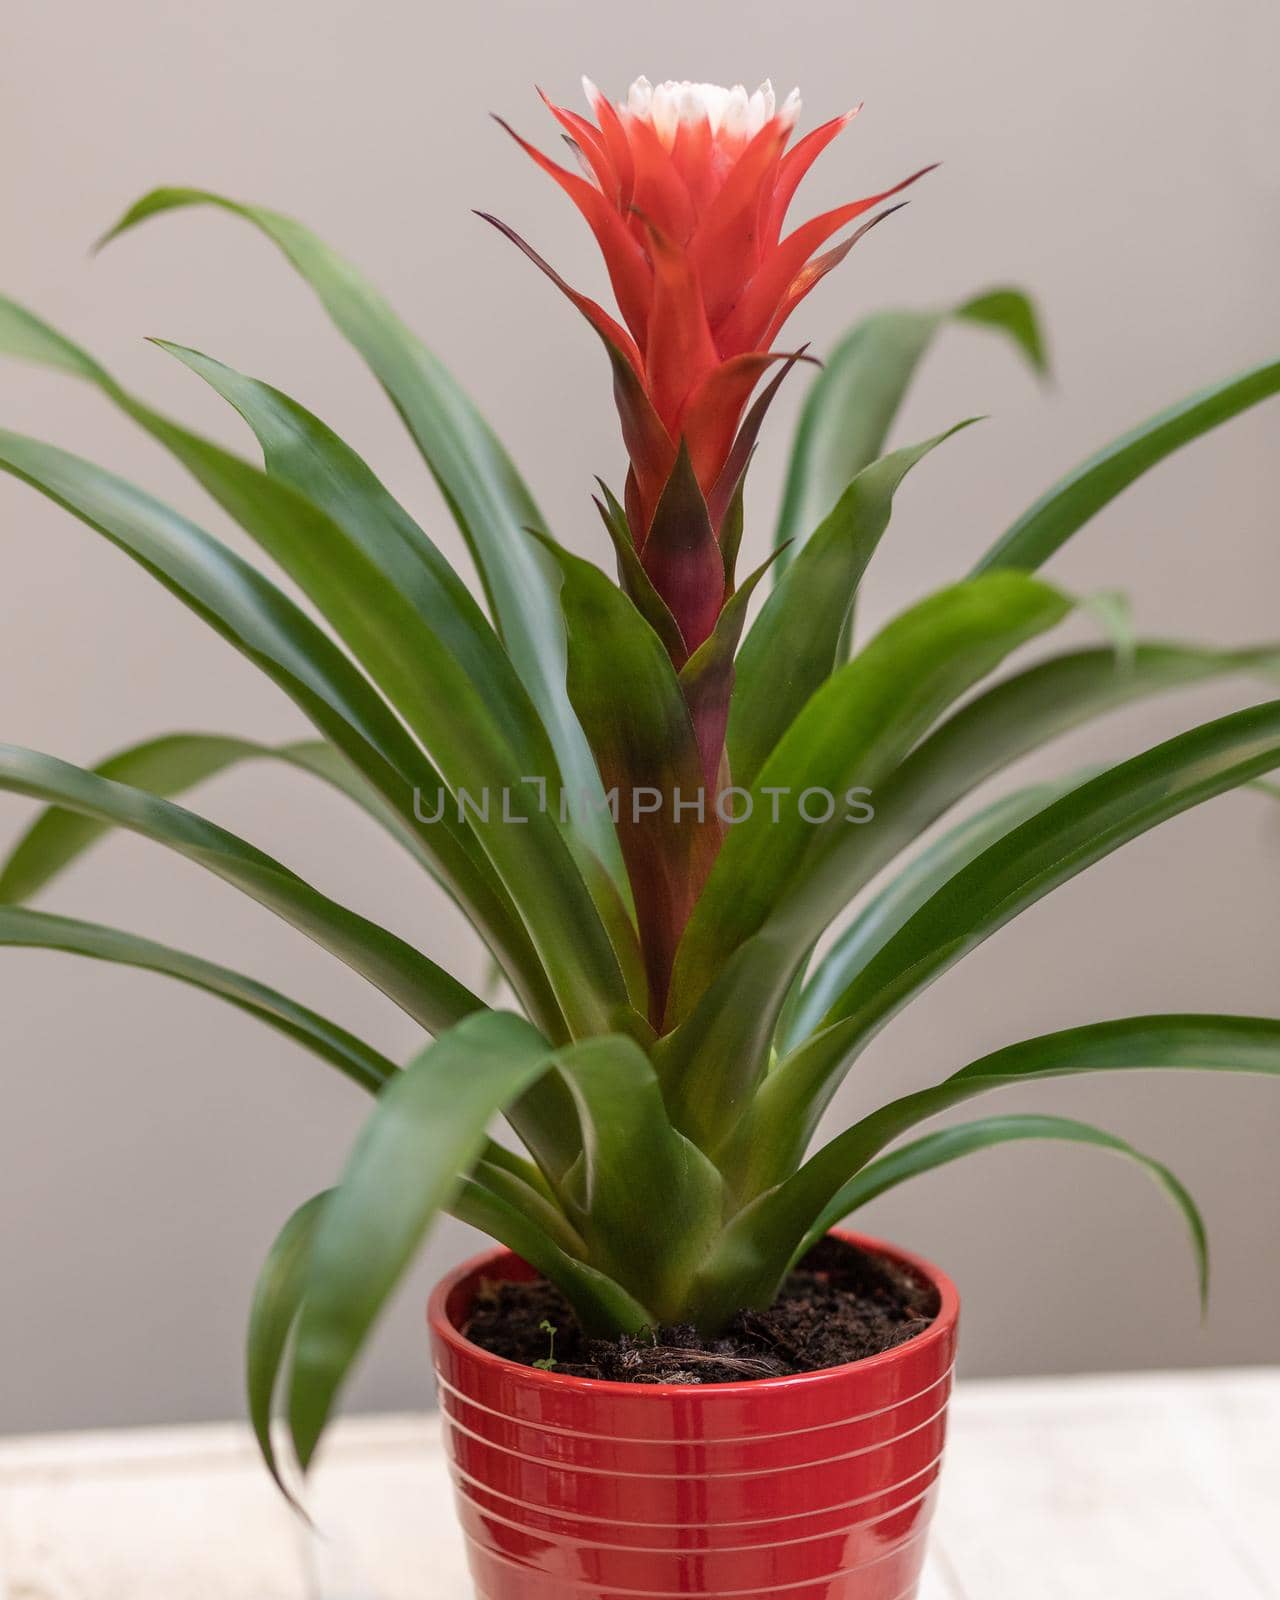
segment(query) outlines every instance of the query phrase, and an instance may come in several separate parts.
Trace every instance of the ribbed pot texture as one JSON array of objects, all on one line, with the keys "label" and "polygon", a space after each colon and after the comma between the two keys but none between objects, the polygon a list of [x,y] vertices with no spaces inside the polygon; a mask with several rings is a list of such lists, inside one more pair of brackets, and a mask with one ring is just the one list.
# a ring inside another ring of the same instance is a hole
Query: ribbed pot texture
[{"label": "ribbed pot texture", "polygon": [[447,1444],[478,1600],[750,1600],[777,1594],[781,1600],[911,1600],[916,1595],[939,1473],[956,1340],[958,1297],[947,1276],[904,1250],[843,1232],[840,1238],[891,1258],[936,1286],[939,1314],[925,1333],[877,1357],[796,1377],[704,1386],[632,1385],[586,1380],[525,1367],[480,1350],[461,1334],[481,1279],[528,1279],[531,1269],[508,1251],[492,1251],[458,1268],[435,1288],[428,1312]]}]

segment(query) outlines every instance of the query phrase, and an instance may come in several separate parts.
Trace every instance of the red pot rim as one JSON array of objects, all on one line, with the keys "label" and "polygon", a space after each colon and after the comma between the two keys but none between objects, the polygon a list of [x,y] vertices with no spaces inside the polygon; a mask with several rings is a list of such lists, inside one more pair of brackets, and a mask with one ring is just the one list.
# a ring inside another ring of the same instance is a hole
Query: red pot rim
[{"label": "red pot rim", "polygon": [[571,1392],[600,1395],[621,1394],[668,1399],[678,1396],[686,1404],[695,1394],[699,1401],[714,1401],[715,1396],[740,1397],[746,1392],[774,1391],[782,1387],[837,1382],[853,1371],[873,1372],[903,1359],[908,1351],[914,1355],[953,1335],[959,1312],[959,1294],[951,1278],[926,1259],[887,1241],[842,1229],[832,1229],[831,1236],[902,1265],[930,1284],[940,1297],[938,1311],[928,1328],[906,1341],[876,1355],[806,1373],[696,1386],[673,1384],[631,1384],[608,1380],[582,1378],[526,1366],[488,1351],[466,1338],[450,1319],[447,1308],[450,1297],[468,1278],[481,1275],[508,1259],[520,1260],[517,1253],[499,1245],[462,1263],[438,1281],[428,1301],[427,1321],[434,1336],[481,1367],[514,1370],[523,1380]]}]

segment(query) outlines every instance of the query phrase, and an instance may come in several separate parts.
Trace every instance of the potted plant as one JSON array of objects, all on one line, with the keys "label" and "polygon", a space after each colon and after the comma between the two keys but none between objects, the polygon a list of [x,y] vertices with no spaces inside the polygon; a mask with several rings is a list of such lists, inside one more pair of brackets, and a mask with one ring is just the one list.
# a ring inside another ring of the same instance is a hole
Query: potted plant
[{"label": "potted plant", "polygon": [[[499,222],[585,317],[605,347],[630,465],[623,493],[597,499],[618,580],[556,544],[503,448],[449,375],[354,269],[289,217],[194,190],[160,189],[133,206],[109,238],[163,212],[206,203],[237,214],[281,249],[392,398],[475,556],[487,611],[360,457],[293,398],[189,348],[163,345],[238,410],[262,445],[262,468],[205,440],[128,392],[86,352],[11,301],[0,303],[0,349],[88,380],[177,458],[309,599],[327,630],[251,564],[144,491],[47,443],[0,433],[0,463],[137,561],[294,699],[319,737],[278,750],[209,734],[178,734],[118,753],[92,772],[13,746],[0,752],[0,787],[47,803],[0,875],[0,938],[162,971],[262,1017],[377,1096],[339,1183],[288,1220],[261,1274],[248,1332],[249,1409],[266,1462],[283,1487],[270,1424],[278,1391],[305,1470],[373,1322],[441,1210],[481,1227],[502,1247],[446,1278],[431,1303],[431,1332],[477,1589],[490,1600],[786,1593],[793,1600],[888,1600],[914,1593],[943,1437],[958,1305],[946,1276],[902,1250],[832,1230],[865,1202],[911,1176],[1004,1140],[1061,1138],[1138,1160],[1181,1209],[1205,1284],[1205,1233],[1191,1197],[1163,1166],[1098,1128],[1056,1117],[999,1115],[920,1133],[928,1119],[988,1090],[1063,1073],[1158,1068],[1277,1072],[1280,1020],[1205,1014],[1121,1017],[1013,1043],[872,1111],[811,1153],[818,1120],[866,1043],[930,982],[1026,906],[1158,822],[1280,766],[1280,701],[1248,706],[1110,767],[1020,789],[916,843],[982,782],[1059,734],[1121,704],[1226,673],[1275,673],[1280,645],[1241,650],[1115,638],[1005,666],[1080,604],[1035,574],[1100,508],[1168,453],[1280,389],[1280,361],[1228,379],[1154,417],[1067,475],[996,540],[981,561],[854,646],[853,605],[903,477],[950,433],[883,454],[897,407],[931,338],[948,319],[1000,329],[1042,367],[1036,318],[1023,295],[1000,289],[951,311],[873,316],[836,347],[807,393],[770,561],[739,577],[746,472],[771,396],[805,352],[777,348],[787,315],[879,220],[904,184],[787,229],[794,190],[848,115],[792,141],[798,98],[640,79],[620,108],[587,85],[594,121],[550,103],[583,174],[518,141],[575,202],[601,246],[622,321],[571,287]],[[128,933],[27,908],[26,902],[104,831],[122,826],[203,865],[297,927],[396,1001],[434,1040],[401,1069],[341,1026],[247,976]],[[497,1010],[427,957],[246,842],[176,803],[175,795],[231,763],[265,756],[303,767],[375,816],[468,916],[514,997]],[[501,1113],[522,1151],[490,1138]]]}]

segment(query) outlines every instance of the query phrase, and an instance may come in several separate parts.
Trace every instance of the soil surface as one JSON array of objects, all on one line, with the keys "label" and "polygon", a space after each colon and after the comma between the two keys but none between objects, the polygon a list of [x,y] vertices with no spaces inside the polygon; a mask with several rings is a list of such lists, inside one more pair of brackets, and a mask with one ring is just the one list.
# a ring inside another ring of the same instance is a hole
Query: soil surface
[{"label": "soil surface", "polygon": [[[618,1382],[658,1384],[702,1384],[771,1378],[809,1372],[879,1354],[921,1333],[937,1315],[937,1293],[893,1262],[829,1238],[808,1254],[767,1311],[740,1311],[721,1336],[707,1339],[690,1326],[662,1327],[650,1333],[604,1340],[585,1338],[562,1294],[546,1280],[484,1282],[463,1333],[484,1350],[527,1366],[542,1365],[560,1374]],[[544,1322],[555,1328],[554,1345]]]}]

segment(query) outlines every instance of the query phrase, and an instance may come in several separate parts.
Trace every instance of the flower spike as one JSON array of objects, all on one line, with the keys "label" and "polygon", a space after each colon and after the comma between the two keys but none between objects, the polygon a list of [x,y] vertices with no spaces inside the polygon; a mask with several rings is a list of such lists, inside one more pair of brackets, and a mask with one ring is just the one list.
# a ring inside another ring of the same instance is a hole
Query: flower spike
[{"label": "flower spike", "polygon": [[[735,602],[735,563],[742,532],[744,480],[761,425],[783,379],[805,352],[775,350],[777,335],[799,304],[896,205],[876,209],[925,174],[918,172],[883,192],[844,204],[782,232],[797,189],[818,158],[857,115],[857,108],[831,119],[791,143],[802,105],[797,90],[780,99],[768,79],[756,89],[638,78],[615,105],[587,78],[582,83],[591,117],[560,105],[538,90],[582,172],[563,167],[497,119],[535,163],[568,195],[591,229],[603,255],[621,321],[569,284],[510,228],[490,217],[589,320],[608,352],[629,466],[622,508],[610,495],[600,509],[618,558],[621,579],[683,677],[709,786],[721,775],[725,715],[743,599]],[[756,389],[774,366],[779,367],[753,404]],[[852,223],[859,225],[837,244],[831,240]]]},{"label": "flower spike", "polygon": [[[614,348],[625,350],[670,446],[656,449],[654,429],[636,429],[634,396],[620,395],[631,465],[627,503],[633,544],[642,550],[682,442],[704,498],[720,483],[757,380],[776,358],[769,345],[800,300],[845,257],[868,225],[824,254],[817,253],[832,235],[923,175],[918,173],[882,193],[835,208],[782,236],[782,225],[802,179],[860,109],[829,119],[788,148],[802,106],[797,90],[780,100],[768,79],[755,90],[691,82],[652,82],[640,76],[616,106],[586,77],[582,85],[594,121],[539,94],[580,157],[585,176],[560,167],[499,119],[528,155],[559,184],[582,214],[600,246],[630,342],[604,327],[605,312],[561,284]],[[724,509],[722,492],[712,508],[711,524],[718,536]]]}]

